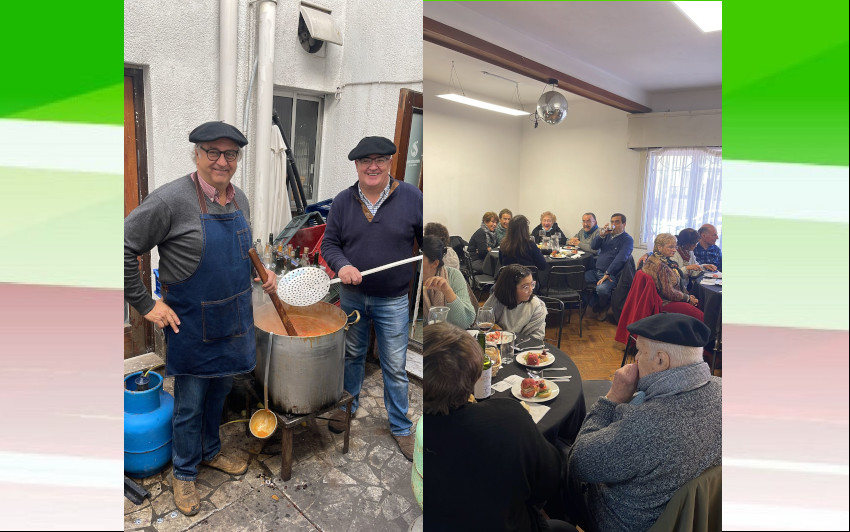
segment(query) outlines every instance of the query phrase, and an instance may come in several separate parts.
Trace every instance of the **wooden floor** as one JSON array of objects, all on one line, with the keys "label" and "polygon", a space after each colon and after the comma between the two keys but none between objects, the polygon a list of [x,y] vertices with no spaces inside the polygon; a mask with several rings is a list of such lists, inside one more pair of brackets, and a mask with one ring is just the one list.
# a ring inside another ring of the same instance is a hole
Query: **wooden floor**
[{"label": "wooden floor", "polygon": [[[567,319],[565,315],[560,348],[577,364],[582,380],[611,380],[615,371],[621,367],[624,345],[615,341],[616,325],[608,322],[601,322],[594,318],[585,317],[582,326],[582,337],[579,336],[579,314],[576,310],[572,311],[571,323],[567,323]],[[558,330],[556,316],[550,316],[547,322],[546,337],[551,344],[556,345]]]}]

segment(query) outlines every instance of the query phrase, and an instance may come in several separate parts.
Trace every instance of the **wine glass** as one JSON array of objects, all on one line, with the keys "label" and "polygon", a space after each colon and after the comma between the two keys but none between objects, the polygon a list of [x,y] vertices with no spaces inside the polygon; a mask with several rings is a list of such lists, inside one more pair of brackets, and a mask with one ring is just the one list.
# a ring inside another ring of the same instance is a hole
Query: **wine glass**
[{"label": "wine glass", "polygon": [[489,307],[482,307],[478,309],[477,314],[476,324],[480,332],[485,334],[491,330],[494,325],[494,321],[495,321],[493,308]]}]

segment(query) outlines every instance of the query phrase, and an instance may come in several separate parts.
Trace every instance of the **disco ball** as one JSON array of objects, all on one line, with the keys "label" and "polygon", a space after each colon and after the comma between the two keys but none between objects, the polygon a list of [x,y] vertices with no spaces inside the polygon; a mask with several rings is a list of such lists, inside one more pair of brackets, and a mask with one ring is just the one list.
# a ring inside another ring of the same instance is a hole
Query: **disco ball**
[{"label": "disco ball", "polygon": [[563,121],[567,114],[568,110],[568,103],[564,96],[558,92],[554,91],[550,91],[542,94],[537,103],[537,113],[546,123],[554,125],[558,124]]}]

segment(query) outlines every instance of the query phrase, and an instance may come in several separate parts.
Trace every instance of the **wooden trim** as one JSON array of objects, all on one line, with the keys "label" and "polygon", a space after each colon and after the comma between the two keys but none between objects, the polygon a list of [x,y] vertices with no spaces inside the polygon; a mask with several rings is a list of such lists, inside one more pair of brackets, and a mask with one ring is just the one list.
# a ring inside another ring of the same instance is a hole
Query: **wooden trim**
[{"label": "wooden trim", "polygon": [[537,62],[489,42],[427,17],[423,17],[423,39],[427,41],[478,59],[547,84],[550,78],[557,79],[559,88],[609,106],[631,113],[640,113],[651,112],[650,108]]},{"label": "wooden trim", "polygon": [[415,112],[421,113],[423,105],[423,93],[404,88],[400,89],[395,133],[394,140],[398,150],[393,159],[391,167],[391,174],[396,180],[404,181],[405,177],[407,153],[408,153],[408,143],[412,122],[412,117]]}]

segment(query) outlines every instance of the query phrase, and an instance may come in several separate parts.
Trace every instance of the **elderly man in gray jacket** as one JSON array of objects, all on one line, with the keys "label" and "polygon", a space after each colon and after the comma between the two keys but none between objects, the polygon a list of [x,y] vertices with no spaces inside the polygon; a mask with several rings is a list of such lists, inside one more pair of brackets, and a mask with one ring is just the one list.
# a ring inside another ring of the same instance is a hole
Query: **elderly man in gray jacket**
[{"label": "elderly man in gray jacket", "polygon": [[721,384],[703,361],[702,350],[710,334],[709,328],[694,318],[680,314],[663,313],[637,321],[627,327],[637,338],[636,364],[625,365],[615,373],[610,391],[592,406],[570,452],[569,470],[574,517],[585,530],[616,531],[641,531],[649,529],[660,516],[669,500],[680,487],[709,468],[721,464]]}]

